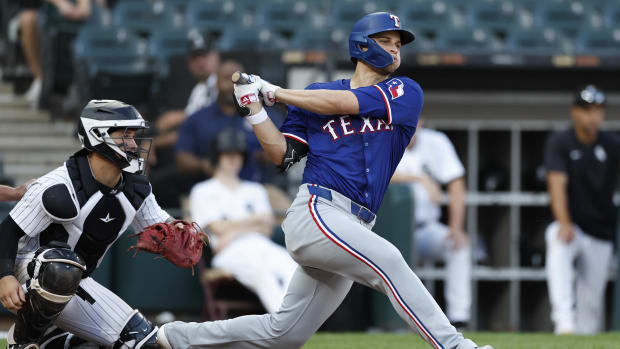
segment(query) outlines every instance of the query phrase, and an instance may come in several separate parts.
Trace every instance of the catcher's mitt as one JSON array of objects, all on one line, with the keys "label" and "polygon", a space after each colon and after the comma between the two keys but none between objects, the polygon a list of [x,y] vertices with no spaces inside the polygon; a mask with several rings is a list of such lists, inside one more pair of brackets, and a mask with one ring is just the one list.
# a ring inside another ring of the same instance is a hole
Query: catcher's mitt
[{"label": "catcher's mitt", "polygon": [[197,264],[201,257],[203,245],[207,240],[207,235],[200,229],[196,223],[189,223],[181,220],[177,220],[170,223],[157,223],[147,227],[142,232],[131,235],[130,237],[138,236],[138,240],[136,245],[130,247],[129,250],[135,249],[134,257],[141,250],[161,255],[172,263],[182,268],[187,268],[192,267]]}]

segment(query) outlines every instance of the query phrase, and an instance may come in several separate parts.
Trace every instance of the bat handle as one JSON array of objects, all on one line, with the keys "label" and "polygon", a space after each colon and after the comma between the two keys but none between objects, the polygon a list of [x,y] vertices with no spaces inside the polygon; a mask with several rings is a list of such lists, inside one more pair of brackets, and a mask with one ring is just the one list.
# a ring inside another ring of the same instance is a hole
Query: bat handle
[{"label": "bat handle", "polygon": [[246,73],[242,73],[242,72],[237,71],[232,74],[232,82],[236,84],[248,84],[250,83],[250,79],[248,75]]}]

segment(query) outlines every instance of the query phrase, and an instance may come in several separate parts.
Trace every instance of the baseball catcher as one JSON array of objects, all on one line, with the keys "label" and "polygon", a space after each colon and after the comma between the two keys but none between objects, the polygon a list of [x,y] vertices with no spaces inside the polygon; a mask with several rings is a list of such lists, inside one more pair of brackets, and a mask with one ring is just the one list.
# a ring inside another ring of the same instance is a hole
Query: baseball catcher
[{"label": "baseball catcher", "polygon": [[157,348],[157,329],[137,310],[90,277],[99,265],[112,244],[131,226],[134,231],[142,232],[136,248],[159,253],[177,265],[184,267],[192,266],[198,261],[202,247],[201,234],[188,223],[176,221],[158,205],[143,170],[150,148],[151,139],[141,138],[140,133],[146,128],[145,121],[134,107],[118,101],[108,100],[91,100],[81,113],[78,128],[78,135],[83,148],[70,157],[63,165],[41,177],[31,184],[23,197],[0,225],[0,300],[3,306],[18,316],[8,335],[8,349],[70,348],[90,341],[97,346],[119,349]]}]

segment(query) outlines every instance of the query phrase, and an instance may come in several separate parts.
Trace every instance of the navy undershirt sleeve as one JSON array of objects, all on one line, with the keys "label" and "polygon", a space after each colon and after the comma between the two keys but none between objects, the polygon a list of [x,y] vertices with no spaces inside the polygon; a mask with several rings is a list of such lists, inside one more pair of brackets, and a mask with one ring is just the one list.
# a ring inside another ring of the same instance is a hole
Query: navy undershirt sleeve
[{"label": "navy undershirt sleeve", "polygon": [[0,225],[0,232],[3,241],[0,245],[0,278],[8,275],[12,275],[14,267],[18,244],[19,239],[25,235],[23,231],[15,222],[9,214]]}]

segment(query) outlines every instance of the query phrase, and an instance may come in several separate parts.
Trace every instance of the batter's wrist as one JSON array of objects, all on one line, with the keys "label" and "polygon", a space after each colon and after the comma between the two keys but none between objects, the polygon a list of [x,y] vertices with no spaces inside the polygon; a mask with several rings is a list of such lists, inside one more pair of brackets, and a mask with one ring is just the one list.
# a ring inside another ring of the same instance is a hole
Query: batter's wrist
[{"label": "batter's wrist", "polygon": [[249,124],[255,125],[263,122],[270,117],[268,115],[264,108],[261,108],[261,109],[258,113],[249,115],[245,117],[247,121],[251,123]]}]

